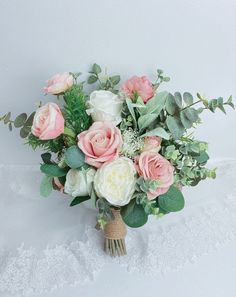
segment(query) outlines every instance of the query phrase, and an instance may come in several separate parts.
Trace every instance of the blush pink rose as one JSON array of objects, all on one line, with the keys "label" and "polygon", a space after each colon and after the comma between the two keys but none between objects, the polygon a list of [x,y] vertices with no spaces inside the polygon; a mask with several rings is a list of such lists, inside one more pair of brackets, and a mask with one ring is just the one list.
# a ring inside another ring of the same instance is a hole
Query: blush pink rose
[{"label": "blush pink rose", "polygon": [[57,74],[55,75],[47,81],[47,85],[48,86],[44,87],[44,92],[48,94],[51,94],[56,95],[64,92],[70,88],[73,84],[73,76],[67,72],[63,74]]},{"label": "blush pink rose", "polygon": [[150,151],[159,152],[161,148],[161,144],[162,140],[160,137],[154,136],[146,136],[144,142],[144,146],[142,150],[143,152],[146,151]]},{"label": "blush pink rose", "polygon": [[58,137],[60,135],[64,133],[64,119],[60,109],[58,105],[50,102],[45,105],[39,108],[36,112],[34,117],[33,124],[31,130],[32,134],[39,138],[39,139],[44,140],[54,139]]},{"label": "blush pink rose", "polygon": [[154,89],[151,82],[150,81],[146,76],[139,77],[137,76],[133,76],[124,83],[122,87],[122,90],[132,99],[134,98],[135,94],[137,94],[143,99],[144,103],[145,103],[154,96]]},{"label": "blush pink rose", "polygon": [[85,162],[99,169],[103,163],[111,162],[117,158],[118,154],[123,142],[120,130],[111,122],[94,122],[88,130],[83,132],[78,135],[78,147],[84,152],[85,156]]},{"label": "blush pink rose", "polygon": [[174,168],[171,163],[158,153],[151,151],[145,151],[140,156],[136,157],[135,162],[135,166],[138,173],[141,177],[142,175],[145,180],[151,179],[149,180],[159,180],[162,184],[155,190],[150,189],[147,195],[150,200],[154,199],[158,196],[167,192],[169,188],[174,182]]}]

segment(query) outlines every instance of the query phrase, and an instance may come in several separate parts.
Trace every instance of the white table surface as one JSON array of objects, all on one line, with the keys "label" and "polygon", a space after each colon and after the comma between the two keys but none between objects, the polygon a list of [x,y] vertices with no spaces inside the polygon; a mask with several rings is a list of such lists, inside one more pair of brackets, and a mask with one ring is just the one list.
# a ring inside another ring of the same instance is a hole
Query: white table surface
[{"label": "white table surface", "polygon": [[96,212],[84,206],[69,208],[69,199],[57,193],[46,199],[39,196],[37,188],[41,177],[37,167],[27,166],[2,166],[0,173],[0,184],[2,191],[0,202],[0,296],[8,297],[13,296],[68,297],[81,296],[85,297],[116,296],[127,296],[196,297],[236,297],[236,185],[235,181],[236,171],[236,161],[228,161],[224,160],[213,164],[218,166],[218,179],[214,181],[205,181],[197,187],[184,190],[186,199],[186,207],[181,213],[171,214],[159,220],[151,219],[145,227],[137,230],[130,230],[127,239],[128,255],[120,260],[114,260],[104,256],[101,248],[102,240],[102,235],[93,229]]}]

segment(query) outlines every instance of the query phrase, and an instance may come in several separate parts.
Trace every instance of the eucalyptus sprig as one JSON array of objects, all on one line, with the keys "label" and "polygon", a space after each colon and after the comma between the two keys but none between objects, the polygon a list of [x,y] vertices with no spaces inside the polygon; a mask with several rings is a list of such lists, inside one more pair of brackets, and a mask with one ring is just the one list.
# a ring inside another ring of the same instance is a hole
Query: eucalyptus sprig
[{"label": "eucalyptus sprig", "polygon": [[108,76],[106,69],[104,75],[102,75],[102,70],[101,68],[97,63],[93,64],[92,69],[89,71],[90,75],[87,80],[88,84],[93,84],[98,82],[99,86],[99,89],[104,90],[109,90],[115,93],[119,92],[118,91],[116,88],[120,81],[120,75]]}]

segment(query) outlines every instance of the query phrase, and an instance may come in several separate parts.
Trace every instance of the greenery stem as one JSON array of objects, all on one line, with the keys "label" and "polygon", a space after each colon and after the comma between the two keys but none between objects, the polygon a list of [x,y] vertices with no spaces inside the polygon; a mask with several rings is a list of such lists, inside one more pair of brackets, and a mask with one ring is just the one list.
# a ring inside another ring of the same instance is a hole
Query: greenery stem
[{"label": "greenery stem", "polygon": [[182,111],[188,108],[197,104],[201,102],[201,100],[199,100],[187,106],[180,110]]}]

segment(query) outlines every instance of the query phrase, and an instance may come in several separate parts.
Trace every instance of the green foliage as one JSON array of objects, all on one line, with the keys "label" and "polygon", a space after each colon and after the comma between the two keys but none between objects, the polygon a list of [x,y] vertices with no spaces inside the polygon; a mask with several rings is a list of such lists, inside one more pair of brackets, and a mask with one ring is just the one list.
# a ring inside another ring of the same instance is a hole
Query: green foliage
[{"label": "green foliage", "polygon": [[130,203],[122,208],[121,213],[123,220],[128,227],[137,228],[143,226],[147,221],[148,220],[148,216],[145,211],[142,205],[141,204],[137,204],[135,200],[133,198]]},{"label": "green foliage", "polygon": [[164,71],[160,69],[157,69],[157,78],[153,85],[156,90],[160,85],[161,84],[164,82],[168,82],[170,81],[170,77],[166,76],[164,76]]},{"label": "green foliage", "polygon": [[82,197],[77,197],[73,199],[70,205],[71,207],[79,204],[90,199],[90,196],[80,196]]},{"label": "green foliage", "polygon": [[70,147],[66,150],[64,157],[64,159],[67,165],[71,168],[75,169],[80,167],[84,165],[84,161],[85,157],[83,152],[75,145],[74,145]]},{"label": "green foliage", "polygon": [[58,165],[54,164],[42,164],[40,167],[41,172],[42,172],[47,175],[51,177],[62,177],[66,175],[68,171],[67,169],[59,167]]},{"label": "green foliage", "polygon": [[56,153],[62,152],[66,146],[65,144],[63,135],[62,135],[55,139],[49,140],[41,140],[35,136],[31,133],[28,137],[26,143],[32,147],[35,151],[37,148],[41,148],[46,151]]},{"label": "green foliage", "polygon": [[102,70],[100,66],[96,63],[92,65],[92,69],[89,71],[90,75],[87,80],[88,84],[93,84],[97,82],[99,83],[99,89],[105,90],[109,90],[115,93],[119,92],[118,91],[116,88],[120,81],[120,75],[116,75],[112,76],[107,75],[106,70],[104,75],[102,75]]},{"label": "green foliage", "polygon": [[40,192],[41,196],[46,197],[50,196],[51,192],[52,194],[53,187],[52,185],[53,177],[45,175],[44,175],[41,182],[40,187]]},{"label": "green foliage", "polygon": [[184,198],[182,193],[178,188],[174,186],[170,186],[168,192],[158,197],[158,204],[162,210],[169,212],[174,212],[179,211],[182,209],[183,209],[185,202],[184,203]]},{"label": "green foliage", "polygon": [[86,106],[86,97],[83,91],[83,86],[80,84],[77,85],[73,85],[70,89],[65,92],[63,96],[65,102],[63,110],[63,114],[65,119],[65,124],[66,128],[71,130],[73,133],[74,137],[68,136],[70,135],[65,136],[66,140],[69,141],[71,137],[73,141],[75,144],[76,138],[76,136],[83,131],[88,129],[90,126],[92,122],[91,118],[86,112],[87,107]]},{"label": "green foliage", "polygon": [[41,154],[41,157],[44,163],[47,164],[53,164],[51,160],[52,155],[50,154],[52,153],[45,153]]}]

